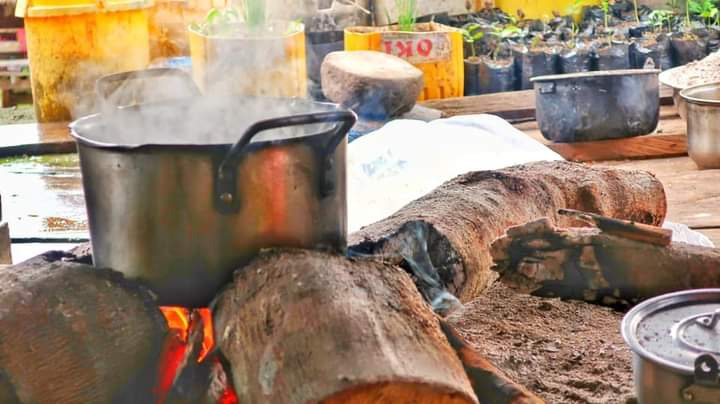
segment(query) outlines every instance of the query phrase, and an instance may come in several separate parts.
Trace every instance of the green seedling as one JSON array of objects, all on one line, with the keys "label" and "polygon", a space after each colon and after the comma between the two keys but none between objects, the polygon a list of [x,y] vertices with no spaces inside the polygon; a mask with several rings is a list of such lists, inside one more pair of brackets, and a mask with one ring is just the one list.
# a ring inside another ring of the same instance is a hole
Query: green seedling
[{"label": "green seedling", "polygon": [[235,7],[229,7],[220,9],[216,8],[211,9],[206,15],[205,19],[200,23],[195,23],[191,25],[191,29],[206,35],[226,35],[230,34],[236,30],[237,24],[242,22],[241,13]]},{"label": "green seedling", "polygon": [[601,8],[603,12],[604,18],[604,26],[606,31],[608,30],[609,22],[610,3],[609,0],[601,0]]},{"label": "green seedling", "polygon": [[398,25],[400,30],[406,32],[412,32],[415,30],[417,6],[417,0],[395,0],[396,8],[398,12]]},{"label": "green seedling", "polygon": [[579,33],[579,27],[575,21],[576,16],[581,12],[583,6],[582,4],[582,0],[573,0],[573,2],[568,6],[565,13],[571,17],[571,40],[574,44],[576,38]]},{"label": "green seedling", "polygon": [[715,21],[716,21],[719,15],[718,13],[718,9],[712,0],[688,0],[688,7],[690,11],[700,17],[706,25],[711,25]]},{"label": "green seedling", "polygon": [[250,30],[259,30],[267,26],[267,20],[265,0],[242,0],[243,8],[243,15],[245,23]]},{"label": "green seedling", "polygon": [[648,19],[650,23],[653,28],[654,32],[662,31],[662,30],[666,25],[668,32],[672,32],[672,21],[674,17],[674,12],[667,10],[654,10],[649,14]]},{"label": "green seedling", "polygon": [[471,48],[471,57],[476,57],[477,56],[475,47],[475,43],[479,41],[484,37],[485,33],[481,29],[482,27],[478,24],[470,24],[462,30],[464,41],[470,44]]}]

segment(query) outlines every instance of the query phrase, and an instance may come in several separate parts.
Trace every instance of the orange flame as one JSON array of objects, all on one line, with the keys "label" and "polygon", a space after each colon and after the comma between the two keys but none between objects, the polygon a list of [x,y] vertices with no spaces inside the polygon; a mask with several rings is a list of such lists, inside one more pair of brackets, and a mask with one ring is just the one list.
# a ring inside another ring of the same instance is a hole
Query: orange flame
[{"label": "orange flame", "polygon": [[[163,404],[166,400],[167,395],[171,389],[188,346],[191,321],[191,311],[182,307],[159,307],[166,319],[171,335],[166,345],[160,372],[160,378],[156,392],[158,396],[157,404]],[[195,309],[203,322],[203,342],[197,359],[198,363],[206,359],[214,347],[214,340],[212,314],[209,309]],[[237,396],[232,386],[228,385],[218,400],[218,404],[238,404]]]}]

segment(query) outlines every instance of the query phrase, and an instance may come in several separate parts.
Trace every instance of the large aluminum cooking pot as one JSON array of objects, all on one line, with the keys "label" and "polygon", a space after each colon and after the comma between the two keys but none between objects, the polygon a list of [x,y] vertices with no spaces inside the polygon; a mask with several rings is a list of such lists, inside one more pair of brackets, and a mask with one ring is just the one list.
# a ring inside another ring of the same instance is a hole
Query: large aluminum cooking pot
[{"label": "large aluminum cooking pot", "polygon": [[648,300],[633,308],[624,318],[622,324],[622,333],[625,340],[633,351],[633,369],[636,392],[640,404],[716,404],[720,402],[720,289],[704,289],[678,292],[665,295]]},{"label": "large aluminum cooking pot", "polygon": [[536,102],[536,118],[541,132],[546,139],[558,142],[573,142],[632,137],[649,134],[655,130],[658,124],[660,103],[658,75],[660,71],[656,69],[637,69],[633,70],[616,70],[576,73],[535,77],[530,80],[534,83]]},{"label": "large aluminum cooking pot", "polygon": [[688,143],[688,154],[699,168],[720,168],[720,82],[689,87],[681,91],[680,96],[685,101]]},{"label": "large aluminum cooking pot", "polygon": [[[247,261],[261,248],[282,246],[342,251],[346,248],[347,222],[346,193],[346,135],[356,120],[355,114],[336,105],[299,100],[200,96],[194,91],[184,97],[132,105],[104,105],[102,113],[82,118],[70,125],[78,145],[95,266],[112,268],[148,284],[157,295],[160,305],[205,306],[231,278],[232,272]],[[108,81],[115,83],[159,74],[155,71],[148,74],[137,72]],[[106,82],[101,88],[114,87]],[[134,97],[114,97],[127,100]]]}]

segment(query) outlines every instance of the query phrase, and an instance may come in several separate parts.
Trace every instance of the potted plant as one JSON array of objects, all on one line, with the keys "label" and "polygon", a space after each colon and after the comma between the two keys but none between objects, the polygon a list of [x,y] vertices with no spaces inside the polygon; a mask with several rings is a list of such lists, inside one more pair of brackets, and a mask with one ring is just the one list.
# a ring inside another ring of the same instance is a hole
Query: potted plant
[{"label": "potted plant", "polygon": [[[465,61],[465,95],[472,95],[510,91],[514,90],[516,81],[514,65],[508,43],[510,39],[518,36],[522,32],[518,27],[512,26],[504,27],[496,26],[494,30],[487,33],[481,30],[479,25],[475,24],[468,27],[464,33],[465,41],[470,44],[471,54]],[[489,46],[474,46],[487,35],[493,38],[488,41]]]},{"label": "potted plant", "polygon": [[648,59],[652,59],[654,67],[665,70],[673,67],[670,46],[670,39],[668,35],[672,30],[672,22],[675,17],[671,10],[653,10],[648,17],[648,21],[651,31],[645,33],[639,38],[634,39],[630,49],[630,53],[631,63],[633,68],[642,68],[646,66]]},{"label": "potted plant", "polygon": [[290,22],[273,21],[267,18],[264,0],[244,0],[240,10],[233,7],[221,9],[212,9],[202,23],[190,25],[190,48],[192,61],[193,77],[200,88],[206,92],[264,96],[303,97],[307,95],[307,73],[305,49],[304,24],[296,21]]},{"label": "potted plant", "polygon": [[[704,8],[700,3],[704,0],[686,0],[684,13],[685,15],[679,31],[674,33],[671,37],[671,47],[674,64],[676,66],[684,65],[690,62],[701,59],[707,55],[707,42],[694,32],[695,23],[691,17],[691,11]],[[701,28],[704,28],[701,22],[698,22]]]},{"label": "potted plant", "polygon": [[370,50],[388,53],[404,59],[424,72],[425,86],[419,98],[421,100],[464,96],[463,36],[461,30],[434,22],[416,23],[416,0],[396,0],[396,8],[399,12],[398,23],[384,27],[375,27],[361,26],[346,28],[345,33],[345,51]]},{"label": "potted plant", "polygon": [[559,55],[560,48],[557,43],[546,42],[542,36],[537,34],[526,44],[516,44],[512,49],[518,81],[519,89],[532,89],[533,85],[530,79],[537,76],[550,75],[558,73]]}]

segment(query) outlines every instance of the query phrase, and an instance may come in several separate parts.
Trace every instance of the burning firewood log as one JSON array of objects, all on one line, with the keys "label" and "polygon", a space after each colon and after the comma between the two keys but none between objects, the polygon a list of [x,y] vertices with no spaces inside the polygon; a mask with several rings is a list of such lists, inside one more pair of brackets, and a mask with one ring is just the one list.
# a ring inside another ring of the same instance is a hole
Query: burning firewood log
[{"label": "burning firewood log", "polygon": [[382,256],[391,262],[413,270],[423,294],[431,301],[437,298],[438,291],[447,290],[465,302],[477,296],[498,277],[491,268],[490,243],[509,227],[542,217],[549,217],[555,224],[568,225],[575,222],[556,215],[559,208],[576,209],[653,225],[662,223],[666,213],[666,201],[663,186],[651,173],[592,167],[568,162],[541,162],[517,166],[501,170],[468,173],[451,180],[427,195],[409,204],[390,217],[360,230],[350,237],[351,251],[356,253]]},{"label": "burning firewood log", "polygon": [[216,342],[228,363],[240,402],[273,402],[296,403],[314,402],[339,403],[389,402],[422,403],[477,403],[473,385],[484,386],[487,390],[478,393],[480,402],[486,402],[484,395],[510,404],[523,389],[511,383],[497,383],[500,378],[491,366],[482,367],[479,384],[473,376],[472,386],[464,367],[466,357],[452,348],[438,320],[404,269],[366,259],[353,259],[317,252],[284,250],[266,252],[236,274],[235,283],[217,298],[214,314]]},{"label": "burning firewood log", "polygon": [[720,287],[720,249],[697,246],[679,242],[671,242],[661,234],[661,230],[633,229],[634,224],[621,231],[611,228],[560,228],[553,226],[550,220],[544,218],[508,229],[506,234],[495,241],[492,246],[492,255],[495,262],[494,270],[499,272],[501,281],[517,291],[542,296],[552,296],[582,300],[609,305],[628,305],[643,299],[679,290]]},{"label": "burning firewood log", "polygon": [[68,261],[75,257],[67,253],[51,252],[0,271],[0,403],[153,403],[153,390],[158,362],[167,332],[167,326],[149,291],[125,279],[118,273]]}]

